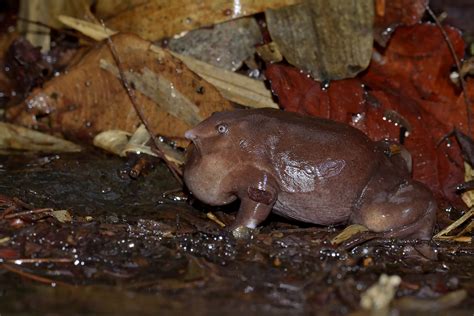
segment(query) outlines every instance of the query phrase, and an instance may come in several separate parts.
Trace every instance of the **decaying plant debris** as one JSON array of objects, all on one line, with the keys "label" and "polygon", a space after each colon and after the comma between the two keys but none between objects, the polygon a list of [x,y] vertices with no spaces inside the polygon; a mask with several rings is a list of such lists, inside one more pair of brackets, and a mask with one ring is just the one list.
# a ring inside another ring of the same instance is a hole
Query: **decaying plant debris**
[{"label": "decaying plant debris", "polygon": [[[380,0],[359,2],[307,0],[237,1],[89,0],[74,2],[29,0],[18,5],[8,0],[9,11],[1,12],[0,39],[0,107],[4,122],[0,123],[0,289],[0,313],[103,313],[180,314],[192,310],[196,314],[336,314],[379,314],[425,312],[471,313],[474,306],[474,267],[472,189],[472,142],[471,111],[474,85],[468,59],[471,29],[468,19],[449,12],[474,11],[474,6],[432,0],[431,4],[440,21],[425,13],[430,1]],[[343,121],[360,129],[374,139],[388,138],[402,142],[412,152],[414,177],[431,187],[441,205],[436,234],[429,244],[438,252],[438,261],[409,255],[419,241],[384,240],[358,224],[347,227],[316,227],[273,216],[255,231],[246,231],[245,239],[237,239],[225,229],[233,222],[238,205],[218,208],[200,204],[178,183],[187,143],[184,132],[215,112],[243,107],[271,107]]]}]

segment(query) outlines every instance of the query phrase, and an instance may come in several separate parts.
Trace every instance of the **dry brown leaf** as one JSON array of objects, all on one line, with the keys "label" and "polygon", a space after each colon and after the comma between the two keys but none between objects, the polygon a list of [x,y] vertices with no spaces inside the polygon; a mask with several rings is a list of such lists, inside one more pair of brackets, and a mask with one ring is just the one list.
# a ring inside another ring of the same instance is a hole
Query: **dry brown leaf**
[{"label": "dry brown leaf", "polygon": [[110,130],[99,133],[95,136],[93,140],[94,146],[98,147],[106,151],[120,156],[124,156],[123,150],[128,143],[130,138],[132,134],[131,133],[119,130]]},{"label": "dry brown leaf", "polygon": [[96,0],[95,9],[95,13],[98,18],[102,19],[106,19],[123,12],[129,10],[138,5],[144,4],[150,0]]},{"label": "dry brown leaf", "polygon": [[117,31],[112,30],[94,22],[91,22],[64,15],[58,15],[57,19],[66,26],[70,28],[74,29],[83,34],[97,41],[103,40],[118,33]]},{"label": "dry brown leaf", "polygon": [[[118,130],[113,130],[105,131],[95,136],[93,142],[94,145],[107,151],[114,154],[125,157],[130,152],[141,154],[145,154],[157,157],[159,156],[147,145],[150,139],[150,136],[142,123],[133,134]],[[182,152],[180,152],[165,142],[158,142],[156,145],[160,151],[164,154],[167,160],[173,162],[178,165],[184,164],[184,156]]]},{"label": "dry brown leaf", "polygon": [[[173,83],[166,79],[165,77],[153,72],[145,66],[140,73],[128,70],[123,72],[127,81],[137,90],[152,100],[168,113],[192,126],[196,125],[203,120],[199,113],[199,108],[190,100],[176,89]],[[102,68],[112,73],[118,78],[121,78],[117,67],[102,59],[101,58],[100,63]]]},{"label": "dry brown leaf", "polygon": [[280,108],[273,100],[270,90],[266,88],[264,82],[257,80],[223,69],[214,66],[195,59],[191,57],[173,54],[183,61],[189,68],[217,88],[222,95],[226,99],[239,104],[254,108]]},{"label": "dry brown leaf", "polygon": [[341,232],[331,240],[331,244],[335,245],[339,245],[341,244],[353,236],[362,232],[368,231],[368,228],[362,225],[357,224],[353,224],[349,226],[348,226]]},{"label": "dry brown leaf", "polygon": [[271,8],[277,8],[301,2],[301,0],[242,0],[238,1],[216,0],[191,1],[185,0],[153,0],[134,7],[106,21],[106,25],[111,28],[123,32],[129,32],[137,34],[143,38],[154,41],[172,36],[187,31],[205,26],[209,26],[222,22],[241,17],[255,14]]},{"label": "dry brown leaf", "polygon": [[66,210],[54,210],[56,211],[52,211],[50,214],[60,222],[63,223],[70,222],[72,221],[72,217],[68,211]]},{"label": "dry brown leaf", "polygon": [[32,151],[52,153],[57,152],[77,152],[81,150],[81,147],[69,141],[53,136],[19,126],[2,122],[0,122],[0,149],[5,150],[11,150]]},{"label": "dry brown leaf", "polygon": [[[123,87],[120,80],[108,71],[101,68],[99,60],[105,60],[110,64],[114,63],[108,47],[105,43],[101,43],[64,74],[53,79],[45,84],[44,88],[35,90],[25,103],[8,110],[7,115],[10,119],[23,125],[35,126],[44,130],[59,132],[70,137],[91,139],[100,132],[115,129],[133,132],[139,124],[139,120]],[[177,91],[199,109],[199,118],[205,118],[213,112],[232,109],[230,103],[222,97],[214,87],[193,73],[180,61],[167,52],[156,47],[151,48],[151,43],[131,34],[120,34],[111,38],[125,69],[142,75],[147,69],[173,85],[173,90]],[[137,101],[151,125],[153,132],[174,139],[183,139],[183,134],[191,125],[167,112],[163,107],[142,94],[137,92]],[[172,94],[164,97],[174,98]]]}]

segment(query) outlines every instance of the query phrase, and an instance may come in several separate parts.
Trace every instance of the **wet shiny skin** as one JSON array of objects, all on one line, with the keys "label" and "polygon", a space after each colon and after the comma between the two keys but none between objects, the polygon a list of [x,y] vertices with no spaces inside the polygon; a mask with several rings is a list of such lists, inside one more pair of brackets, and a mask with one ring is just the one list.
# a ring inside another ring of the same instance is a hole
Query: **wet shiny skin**
[{"label": "wet shiny skin", "polygon": [[200,200],[211,205],[225,205],[239,198],[241,205],[233,227],[244,226],[253,228],[265,220],[271,211],[287,217],[310,223],[326,225],[345,223],[355,223],[364,225],[373,231],[382,232],[391,237],[430,239],[435,221],[436,204],[431,192],[419,182],[412,180],[402,154],[389,157],[383,152],[388,148],[387,142],[373,142],[362,132],[348,125],[328,120],[270,109],[258,109],[216,113],[191,130],[187,131],[185,136],[193,142],[188,150],[183,179],[191,192]]}]

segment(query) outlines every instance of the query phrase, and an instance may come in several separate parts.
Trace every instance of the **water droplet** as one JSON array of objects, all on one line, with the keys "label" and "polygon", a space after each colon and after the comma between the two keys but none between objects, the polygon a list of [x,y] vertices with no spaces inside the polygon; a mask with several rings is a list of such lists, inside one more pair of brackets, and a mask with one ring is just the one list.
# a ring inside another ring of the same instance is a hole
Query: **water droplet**
[{"label": "water droplet", "polygon": [[321,82],[321,89],[324,91],[328,89],[329,89],[330,85],[330,82],[327,80],[325,80]]},{"label": "water droplet", "polygon": [[356,124],[364,120],[365,118],[365,113],[357,113],[353,115],[352,116],[352,123],[355,124]]}]

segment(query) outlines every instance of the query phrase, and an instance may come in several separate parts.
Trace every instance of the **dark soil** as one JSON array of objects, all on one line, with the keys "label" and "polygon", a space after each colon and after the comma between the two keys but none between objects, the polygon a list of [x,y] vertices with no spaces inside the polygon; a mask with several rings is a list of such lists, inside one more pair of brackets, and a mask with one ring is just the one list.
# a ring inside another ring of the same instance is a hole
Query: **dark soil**
[{"label": "dark soil", "polygon": [[[274,216],[246,240],[238,240],[205,215],[211,210],[223,223],[231,224],[237,205],[232,205],[225,210],[199,206],[199,210],[191,206],[167,169],[159,163],[136,179],[130,178],[126,172],[129,167],[124,160],[96,153],[48,156],[11,155],[0,158],[0,282],[0,314],[74,315],[107,313],[116,314],[159,314],[248,315],[367,314],[360,306],[360,295],[377,281],[382,273],[403,278],[389,312],[404,314],[427,314],[472,315],[474,308],[474,248],[471,243],[432,243],[439,256],[437,262],[406,255],[407,242],[373,239],[355,246],[348,241],[338,248],[329,242],[344,227],[314,227],[286,221]],[[62,222],[43,207],[68,211],[73,220]]]}]

